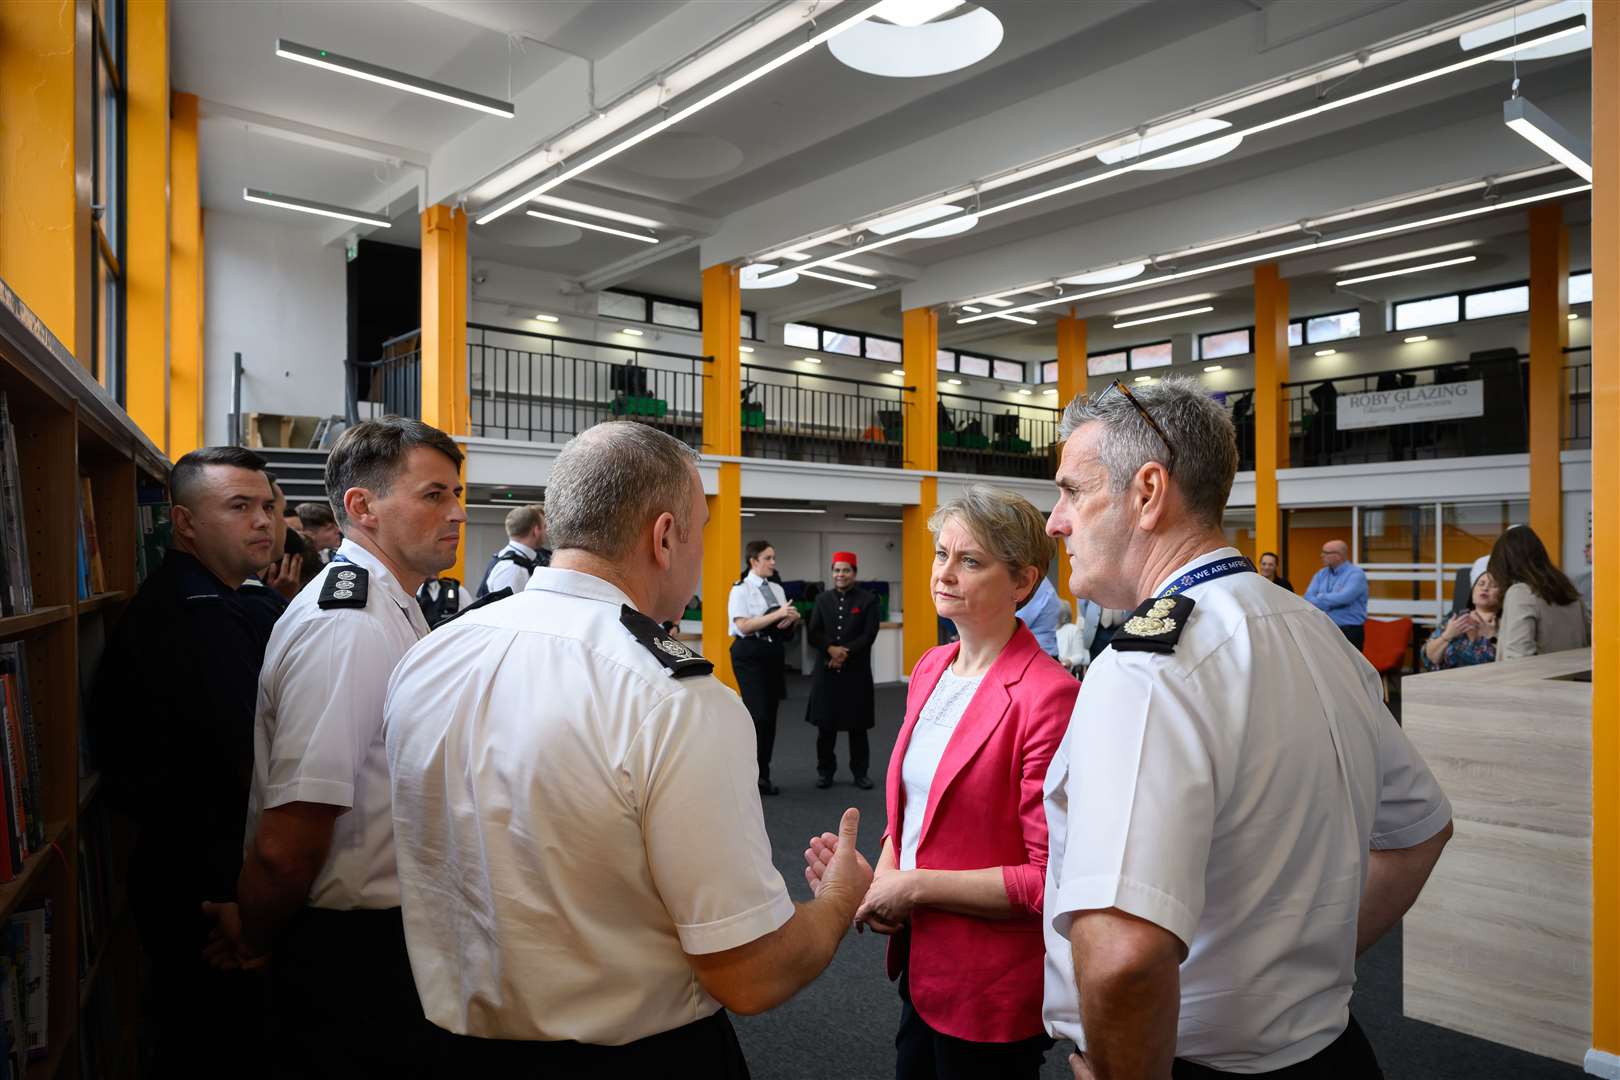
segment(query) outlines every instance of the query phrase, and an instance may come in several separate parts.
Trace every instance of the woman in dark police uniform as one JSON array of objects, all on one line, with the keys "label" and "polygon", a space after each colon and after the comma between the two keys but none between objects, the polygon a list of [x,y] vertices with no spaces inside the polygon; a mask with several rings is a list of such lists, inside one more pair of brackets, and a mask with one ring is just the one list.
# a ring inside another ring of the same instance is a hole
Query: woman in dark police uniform
[{"label": "woman in dark police uniform", "polygon": [[839,731],[848,731],[850,765],[855,785],[865,790],[874,787],[868,776],[870,753],[867,733],[875,724],[871,650],[879,631],[879,601],[875,594],[856,585],[857,559],[853,552],[843,551],[834,553],[831,566],[833,588],[818,595],[807,626],[807,641],[815,652],[815,673],[805,719],[818,727],[817,751],[818,789],[831,787],[836,771],[836,742]]},{"label": "woman in dark police uniform", "polygon": [[787,603],[782,587],[770,580],[776,566],[774,549],[767,541],[755,540],[745,547],[748,569],[730,592],[728,608],[731,660],[742,700],[754,723],[756,731],[759,791],[765,795],[779,794],[779,788],[771,782],[771,761],[774,745],[778,705],[785,692],[785,645],[800,617],[796,609]]}]

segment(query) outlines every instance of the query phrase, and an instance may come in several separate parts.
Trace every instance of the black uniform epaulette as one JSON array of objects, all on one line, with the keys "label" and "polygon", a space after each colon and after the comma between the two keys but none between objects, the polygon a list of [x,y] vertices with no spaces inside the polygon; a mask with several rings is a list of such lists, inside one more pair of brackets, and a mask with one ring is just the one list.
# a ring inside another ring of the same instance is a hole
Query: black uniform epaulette
[{"label": "black uniform epaulette", "polygon": [[1145,601],[1116,633],[1110,644],[1115,649],[1121,651],[1145,651],[1163,653],[1173,652],[1196,602],[1184,594]]},{"label": "black uniform epaulette", "polygon": [[465,614],[497,601],[513,595],[512,588],[504,587],[479,598],[466,607],[443,617],[435,623],[430,629],[436,629],[444,626]]},{"label": "black uniform epaulette", "polygon": [[328,571],[318,602],[319,608],[326,609],[347,607],[354,608],[364,608],[367,602],[368,582],[368,572],[365,568],[349,563],[339,563]]},{"label": "black uniform epaulette", "polygon": [[659,623],[628,605],[621,605],[621,622],[639,642],[653,654],[677,678],[712,674],[713,663],[667,634]]}]

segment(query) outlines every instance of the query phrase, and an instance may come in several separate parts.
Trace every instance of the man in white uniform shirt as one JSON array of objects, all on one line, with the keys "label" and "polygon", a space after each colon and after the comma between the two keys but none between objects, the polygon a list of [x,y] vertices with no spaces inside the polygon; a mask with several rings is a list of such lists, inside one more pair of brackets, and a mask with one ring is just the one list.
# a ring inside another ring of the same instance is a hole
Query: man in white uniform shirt
[{"label": "man in white uniform shirt", "polygon": [[[237,959],[248,966],[271,954],[272,1068],[277,1078],[429,1077],[443,1036],[423,1018],[405,953],[382,722],[387,679],[401,656],[429,631],[413,594],[423,580],[453,565],[466,515],[458,500],[460,452],[449,436],[416,420],[391,417],[350,427],[339,437],[326,466],[326,488],[345,538],[323,573],[294,599],[274,628],[260,676],[245,859],[238,887],[240,925]],[[221,912],[222,936],[238,941],[233,912]]]},{"label": "man in white uniform shirt", "polygon": [[748,1071],[725,1009],[751,1014],[779,1005],[820,973],[846,933],[872,874],[854,850],[857,810],[844,813],[839,853],[849,852],[811,902],[795,905],[773,864],[756,785],[751,721],[736,695],[711,675],[711,663],[663,633],[658,623],[678,618],[698,582],[707,509],[693,451],[665,433],[629,420],[592,427],[562,448],[546,491],[555,556],[520,595],[461,615],[412,648],[395,672],[386,704],[386,729],[405,926],[415,978],[429,1020],[459,1035],[449,1055],[456,1076],[744,1078]]},{"label": "man in white uniform shirt", "polygon": [[1383,704],[1379,677],[1323,613],[1259,576],[1220,530],[1238,456],[1231,421],[1195,382],[1173,379],[1134,391],[1117,382],[1096,398],[1070,404],[1060,430],[1059,500],[1047,526],[1067,547],[1073,591],[1112,608],[1142,604],[1091,666],[1045,783],[1050,849],[1045,897],[1047,968],[1044,1014],[1049,1034],[1076,1041],[1075,1076],[1104,1078],[1214,1077],[1228,1074],[1363,1078],[1380,1076],[1375,1055],[1348,1011],[1357,956],[1394,924],[1414,901],[1451,833],[1450,804]]},{"label": "man in white uniform shirt", "polygon": [[514,507],[505,517],[505,528],[510,541],[493,555],[475,592],[476,597],[480,598],[504,588],[515,594],[523,590],[534,570],[549,563],[550,552],[543,547],[547,535],[543,508],[537,504]]}]

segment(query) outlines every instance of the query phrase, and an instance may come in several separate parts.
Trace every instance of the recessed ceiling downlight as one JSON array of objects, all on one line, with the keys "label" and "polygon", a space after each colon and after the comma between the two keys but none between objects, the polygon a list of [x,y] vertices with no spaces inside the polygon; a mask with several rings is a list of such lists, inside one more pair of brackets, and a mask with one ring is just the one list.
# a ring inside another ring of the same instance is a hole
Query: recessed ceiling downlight
[{"label": "recessed ceiling downlight", "polygon": [[894,25],[868,20],[829,40],[828,48],[842,64],[867,74],[897,78],[912,78],[939,75],[971,66],[991,55],[1000,46],[1003,36],[1002,22],[989,10],[981,7],[953,17],[912,26]]}]

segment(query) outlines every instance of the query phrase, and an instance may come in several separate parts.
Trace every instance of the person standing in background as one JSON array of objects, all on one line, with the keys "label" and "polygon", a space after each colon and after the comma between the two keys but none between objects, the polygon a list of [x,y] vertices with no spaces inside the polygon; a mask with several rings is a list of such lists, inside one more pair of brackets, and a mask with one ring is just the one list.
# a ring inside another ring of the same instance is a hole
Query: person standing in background
[{"label": "person standing in background", "polygon": [[1280,574],[1280,560],[1277,554],[1273,552],[1265,552],[1260,557],[1258,568],[1261,577],[1291,592],[1295,591],[1290,581]]},{"label": "person standing in background", "polygon": [[461,582],[449,577],[434,577],[426,580],[416,592],[416,600],[430,629],[445,619],[458,613],[461,605]]},{"label": "person standing in background", "polygon": [[830,788],[836,773],[836,744],[839,731],[848,732],[850,766],[855,786],[864,790],[874,786],[869,777],[870,755],[868,731],[875,726],[874,687],[870,653],[879,631],[879,601],[875,594],[856,585],[857,559],[854,552],[842,551],[833,554],[831,566],[833,588],[822,592],[816,599],[806,630],[808,643],[815,652],[815,670],[805,720],[818,728],[817,749],[818,788]]},{"label": "person standing in background", "polygon": [[1016,616],[1026,624],[1042,649],[1050,656],[1057,657],[1057,630],[1059,623],[1059,611],[1063,603],[1050,579],[1043,576],[1034,593],[1027,602],[1017,610]]},{"label": "person standing in background", "polygon": [[543,547],[546,532],[543,509],[538,503],[514,508],[505,517],[505,529],[510,541],[492,556],[475,591],[476,598],[481,598],[507,587],[515,594],[524,589],[534,568],[549,565],[550,552]]},{"label": "person standing in background", "polygon": [[318,502],[305,502],[297,505],[296,512],[302,526],[302,531],[313,543],[317,561],[322,565],[328,562],[343,540],[343,534],[329,505]]},{"label": "person standing in background", "polygon": [[775,549],[766,541],[756,540],[746,545],[747,571],[731,590],[728,602],[730,653],[741,697],[755,725],[759,791],[766,795],[778,795],[780,790],[770,779],[778,706],[785,692],[785,641],[801,618],[797,610],[787,603],[782,586],[770,580],[776,569]]},{"label": "person standing in background", "polygon": [[1314,575],[1303,598],[1328,615],[1358,652],[1364,645],[1369,591],[1366,575],[1359,567],[1349,561],[1349,548],[1343,540],[1333,540],[1324,544],[1321,553],[1323,568]]}]

